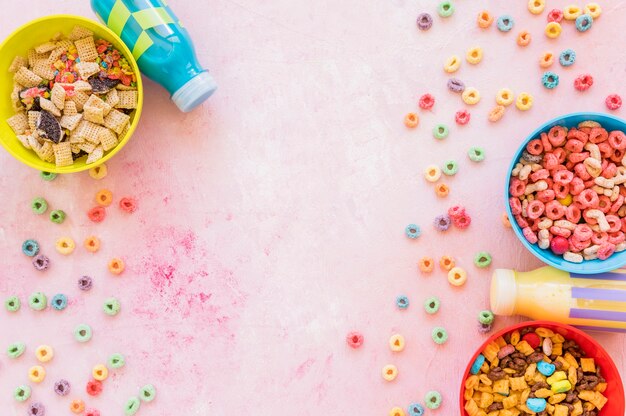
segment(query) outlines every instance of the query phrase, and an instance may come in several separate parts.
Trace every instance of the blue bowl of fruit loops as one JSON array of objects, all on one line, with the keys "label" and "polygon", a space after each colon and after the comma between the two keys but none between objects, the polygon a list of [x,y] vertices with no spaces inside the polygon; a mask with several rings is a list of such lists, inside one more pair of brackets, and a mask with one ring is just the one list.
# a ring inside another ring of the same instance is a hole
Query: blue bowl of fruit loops
[{"label": "blue bowl of fruit loops", "polygon": [[593,274],[614,270],[626,264],[626,143],[626,121],[609,115],[598,113],[572,113],[554,119],[542,125],[527,137],[514,156],[507,175],[505,193],[508,218],[515,233],[526,248],[543,262],[570,273]]}]

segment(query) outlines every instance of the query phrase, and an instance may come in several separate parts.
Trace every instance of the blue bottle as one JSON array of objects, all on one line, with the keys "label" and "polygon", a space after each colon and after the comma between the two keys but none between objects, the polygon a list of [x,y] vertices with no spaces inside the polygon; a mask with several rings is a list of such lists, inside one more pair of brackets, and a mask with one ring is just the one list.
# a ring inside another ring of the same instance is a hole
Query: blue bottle
[{"label": "blue bottle", "polygon": [[141,72],[167,89],[171,95],[171,98],[181,111],[188,112],[206,100],[216,90],[216,83],[209,73],[201,67],[197,60],[192,41],[187,31],[183,28],[182,24],[163,0],[91,0],[92,8],[99,18],[114,32],[118,34],[131,51],[137,62]]}]

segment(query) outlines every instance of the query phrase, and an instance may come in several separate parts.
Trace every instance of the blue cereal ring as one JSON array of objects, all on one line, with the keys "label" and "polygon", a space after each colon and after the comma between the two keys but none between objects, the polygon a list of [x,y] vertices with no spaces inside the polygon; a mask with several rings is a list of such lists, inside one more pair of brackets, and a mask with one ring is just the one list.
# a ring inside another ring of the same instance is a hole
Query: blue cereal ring
[{"label": "blue cereal ring", "polygon": [[559,77],[556,73],[549,71],[548,71],[543,74],[542,79],[543,86],[548,89],[552,89],[559,85]]},{"label": "blue cereal ring", "polygon": [[421,404],[417,403],[412,403],[408,408],[408,410],[409,416],[423,416],[424,414],[425,409],[424,408]]},{"label": "blue cereal ring", "polygon": [[576,54],[574,50],[570,49],[565,49],[567,50],[562,51],[559,57],[559,61],[562,66],[567,67],[573,65],[576,59]]},{"label": "blue cereal ring", "polygon": [[554,372],[555,372],[556,368],[554,364],[548,363],[542,360],[543,361],[538,362],[537,365],[537,370],[543,375],[547,377],[551,376]]},{"label": "blue cereal ring", "polygon": [[39,250],[39,245],[36,241],[32,239],[27,239],[29,240],[24,241],[22,245],[22,250],[24,254],[30,257],[33,257],[38,254]]},{"label": "blue cereal ring", "polygon": [[514,21],[512,17],[509,15],[502,15],[504,16],[500,16],[497,20],[497,29],[503,32],[508,32],[512,29],[514,25]]},{"label": "blue cereal ring", "polygon": [[64,310],[67,306],[67,297],[63,294],[56,294],[51,300],[51,305],[54,309],[59,311]]},{"label": "blue cereal ring", "polygon": [[480,353],[472,365],[470,371],[470,373],[474,375],[478,374],[481,368],[485,361],[485,357],[481,354]]},{"label": "blue cereal ring", "polygon": [[415,224],[410,224],[406,226],[405,231],[406,234],[408,238],[414,239],[418,238],[421,234],[421,230],[420,227]]},{"label": "blue cereal ring", "polygon": [[543,398],[528,398],[526,402],[526,405],[528,408],[530,410],[537,413],[542,412],[546,409],[546,404],[547,406],[546,400]]},{"label": "blue cereal ring", "polygon": [[576,28],[579,32],[585,32],[591,28],[593,23],[593,17],[587,14],[582,14],[576,18],[575,24]]},{"label": "blue cereal ring", "polygon": [[397,307],[401,309],[405,309],[408,308],[409,304],[409,298],[403,295],[401,295],[396,298],[396,303]]}]

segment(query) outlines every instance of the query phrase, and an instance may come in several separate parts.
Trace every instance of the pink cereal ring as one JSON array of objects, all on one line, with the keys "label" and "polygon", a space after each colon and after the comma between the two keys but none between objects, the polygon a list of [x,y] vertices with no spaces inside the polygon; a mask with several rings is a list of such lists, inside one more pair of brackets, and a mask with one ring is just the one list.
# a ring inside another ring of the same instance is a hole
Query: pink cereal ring
[{"label": "pink cereal ring", "polygon": [[617,213],[618,211],[624,203],[624,196],[620,195],[618,195],[617,199],[614,201],[609,212],[612,213]]},{"label": "pink cereal ring", "polygon": [[573,128],[569,130],[567,135],[567,139],[574,139],[580,141],[583,145],[587,143],[589,139],[589,136],[588,132],[574,128]]},{"label": "pink cereal ring", "polygon": [[570,193],[574,196],[578,195],[585,190],[585,186],[583,181],[581,178],[575,177],[570,183]]},{"label": "pink cereal ring", "polygon": [[538,218],[536,219],[528,219],[529,229],[530,227],[533,232],[538,232],[539,228],[538,226],[540,221]]},{"label": "pink cereal ring", "polygon": [[608,233],[604,232],[594,232],[592,236],[591,240],[593,244],[599,245],[604,243],[608,241]]},{"label": "pink cereal ring", "polygon": [[585,220],[587,224],[591,225],[595,225],[598,223],[596,219],[594,218],[589,217],[588,214],[589,209],[593,209],[591,208],[587,209],[583,209],[582,214],[583,219]]},{"label": "pink cereal ring", "polygon": [[624,134],[624,132],[617,130],[610,132],[608,136],[608,141],[611,146],[615,149],[619,149],[622,150],[626,148],[626,134]]},{"label": "pink cereal ring", "polygon": [[538,242],[538,238],[536,234],[528,227],[524,227],[522,231],[524,236],[529,243],[534,244]]},{"label": "pink cereal ring", "polygon": [[569,193],[569,184],[567,184],[563,185],[558,183],[554,183],[553,188],[555,195],[557,199],[561,199],[566,198],[566,197]]},{"label": "pink cereal ring", "polygon": [[593,188],[591,187],[595,186],[595,181],[592,179],[588,180],[583,182],[586,189]]},{"label": "pink cereal ring", "polygon": [[609,235],[608,242],[616,245],[626,241],[626,235],[624,232],[620,231],[619,232],[611,233]]},{"label": "pink cereal ring", "polygon": [[585,189],[578,195],[574,199],[580,202],[583,208],[594,207],[599,203],[599,199],[598,194],[594,191],[590,189]]},{"label": "pink cereal ring", "polygon": [[536,182],[540,180],[546,179],[550,176],[550,172],[547,169],[543,168],[545,169],[540,169],[530,175],[530,178],[532,182]]},{"label": "pink cereal ring", "polygon": [[559,147],[559,148],[554,149],[553,152],[553,153],[556,157],[557,155],[558,163],[564,163],[567,157],[567,155],[564,149]]},{"label": "pink cereal ring", "polygon": [[565,213],[566,208],[557,201],[551,201],[545,205],[545,213],[548,218],[553,220],[557,220],[563,217]]},{"label": "pink cereal ring", "polygon": [[606,177],[604,178],[610,179],[616,176],[617,172],[617,166],[613,163],[608,163],[606,167],[602,170],[601,176]]},{"label": "pink cereal ring", "polygon": [[606,220],[609,224],[611,228],[607,231],[609,234],[618,232],[621,228],[621,221],[619,217],[615,215],[606,215]]},{"label": "pink cereal ring", "polygon": [[550,170],[559,164],[558,159],[558,157],[553,153],[546,153],[545,155],[544,153],[543,165],[545,168]]},{"label": "pink cereal ring", "polygon": [[610,160],[616,163],[621,163],[621,161],[626,154],[626,151],[623,149],[614,149],[613,155],[611,156]]},{"label": "pink cereal ring", "polygon": [[616,110],[620,108],[622,104],[622,100],[620,96],[616,94],[611,94],[606,98],[605,103],[608,109],[611,110]]},{"label": "pink cereal ring", "polygon": [[553,126],[548,133],[548,139],[553,147],[558,147],[562,146],[565,142],[566,138],[566,131],[564,127],[560,126]]},{"label": "pink cereal ring", "polygon": [[509,197],[509,204],[511,211],[514,216],[522,213],[522,208],[521,203],[519,199],[515,197],[511,197],[510,199]]},{"label": "pink cereal ring", "polygon": [[589,157],[590,156],[589,152],[578,152],[576,153],[570,153],[568,157],[567,156],[567,160],[573,163],[578,163],[583,161]]},{"label": "pink cereal ring", "polygon": [[513,178],[510,183],[509,192],[511,196],[518,197],[524,195],[525,190],[527,182],[528,181],[522,181],[517,178]]},{"label": "pink cereal ring", "polygon": [[542,143],[544,150],[544,152],[550,152],[552,149],[552,145],[548,139],[548,137],[547,133],[543,132],[542,132],[540,136],[540,139]]},{"label": "pink cereal ring", "polygon": [[536,197],[536,199],[544,203],[544,204],[549,202],[555,199],[556,197],[554,190],[550,189],[545,189],[547,190],[537,192]]},{"label": "pink cereal ring", "polygon": [[554,236],[560,236],[558,237],[568,238],[571,236],[572,232],[569,230],[565,228],[556,226],[553,226],[549,228],[549,232]]},{"label": "pink cereal ring", "polygon": [[528,222],[520,215],[514,215],[516,222],[520,228],[524,228],[528,227]]},{"label": "pink cereal ring", "polygon": [[540,139],[535,139],[533,140],[532,140],[527,144],[526,149],[531,155],[539,155],[543,153],[543,145]]},{"label": "pink cereal ring", "polygon": [[538,200],[533,200],[528,204],[527,211],[527,215],[529,219],[534,220],[540,217],[543,213],[545,209],[545,204]]},{"label": "pink cereal ring", "polygon": [[590,240],[593,236],[593,231],[589,225],[585,224],[578,224],[575,228],[573,234],[573,235],[577,240],[582,242],[583,241]]},{"label": "pink cereal ring", "polygon": [[611,256],[615,251],[615,245],[607,242],[607,243],[601,245],[601,246],[598,250],[597,255],[600,260],[605,260]]},{"label": "pink cereal ring", "polygon": [[553,9],[548,13],[547,18],[548,22],[555,22],[560,23],[563,19],[563,12],[559,9]]},{"label": "pink cereal ring", "polygon": [[566,208],[566,219],[571,222],[577,224],[580,220],[582,214],[580,208],[573,204],[572,204]]},{"label": "pink cereal ring", "polygon": [[621,230],[622,232],[626,232],[626,218],[622,218],[621,220],[622,224]]},{"label": "pink cereal ring", "polygon": [[609,213],[612,204],[609,197],[605,195],[603,195],[599,197],[599,199],[597,207],[599,209],[605,214]]},{"label": "pink cereal ring", "polygon": [[566,185],[570,183],[574,177],[574,173],[570,171],[565,170],[562,170],[555,172],[553,176],[553,179],[556,184],[562,185]]},{"label": "pink cereal ring", "polygon": [[603,142],[608,139],[608,132],[603,128],[599,127],[596,127],[592,128],[589,134],[589,142],[597,144]]},{"label": "pink cereal ring", "polygon": [[577,252],[579,252],[583,250],[591,245],[591,240],[581,241],[580,241],[573,236],[569,238],[570,247],[570,251]]},{"label": "pink cereal ring", "polygon": [[589,180],[591,177],[583,163],[579,163],[574,166],[574,171],[576,175],[577,176],[583,180]]},{"label": "pink cereal ring", "polygon": [[582,152],[584,147],[584,143],[582,141],[575,139],[569,139],[564,146],[566,150],[577,153]]},{"label": "pink cereal ring", "polygon": [[599,149],[602,157],[605,158],[610,158],[613,154],[614,150],[609,143],[605,141],[606,142],[599,143],[598,146]]},{"label": "pink cereal ring", "polygon": [[568,161],[565,166],[568,171],[572,171],[576,163],[571,161]]}]

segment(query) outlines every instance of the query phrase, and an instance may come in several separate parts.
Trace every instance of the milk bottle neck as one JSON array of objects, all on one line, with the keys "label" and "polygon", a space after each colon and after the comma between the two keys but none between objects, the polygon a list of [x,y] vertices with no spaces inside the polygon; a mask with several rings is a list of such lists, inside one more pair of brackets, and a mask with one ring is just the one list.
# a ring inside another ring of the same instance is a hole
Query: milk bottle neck
[{"label": "milk bottle neck", "polygon": [[493,276],[491,283],[490,295],[491,309],[495,314],[500,315],[509,316],[516,313],[516,307],[518,291],[518,287],[515,270],[506,269],[496,269]]}]

